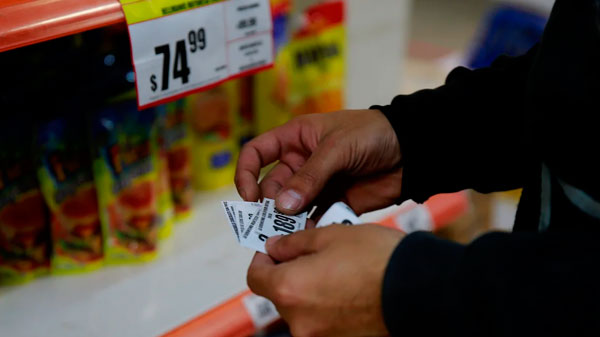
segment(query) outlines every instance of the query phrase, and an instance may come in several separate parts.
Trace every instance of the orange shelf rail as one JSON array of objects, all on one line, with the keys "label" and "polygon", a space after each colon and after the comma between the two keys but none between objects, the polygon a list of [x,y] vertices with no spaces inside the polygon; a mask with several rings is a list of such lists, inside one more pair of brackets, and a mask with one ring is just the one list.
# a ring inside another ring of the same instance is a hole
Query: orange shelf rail
[{"label": "orange shelf rail", "polygon": [[0,5],[0,52],[33,44],[56,38],[81,32],[125,21],[125,19],[118,0],[1,0]]}]

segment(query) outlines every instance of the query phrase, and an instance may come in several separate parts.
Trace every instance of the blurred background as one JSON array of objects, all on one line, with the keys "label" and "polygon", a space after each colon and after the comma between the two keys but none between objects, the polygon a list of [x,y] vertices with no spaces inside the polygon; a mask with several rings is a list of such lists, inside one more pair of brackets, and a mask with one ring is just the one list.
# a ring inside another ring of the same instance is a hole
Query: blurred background
[{"label": "blurred background", "polygon": [[[394,96],[442,85],[448,72],[458,65],[473,68],[488,66],[498,55],[522,55],[541,37],[553,0],[346,0],[271,0],[275,60],[273,68],[143,111],[138,110],[127,28],[118,0],[79,1],[57,0],[58,7],[41,0],[11,0],[0,4],[0,139],[0,336],[216,336],[287,335],[271,303],[248,292],[244,275],[253,252],[240,248],[228,229],[219,201],[239,199],[231,183],[239,148],[250,139],[298,115],[389,103]],[[422,205],[409,202],[360,216],[365,220],[407,232],[427,230],[447,239],[468,243],[482,233],[493,230],[511,231],[520,191],[485,194],[467,191],[435,196]]]}]

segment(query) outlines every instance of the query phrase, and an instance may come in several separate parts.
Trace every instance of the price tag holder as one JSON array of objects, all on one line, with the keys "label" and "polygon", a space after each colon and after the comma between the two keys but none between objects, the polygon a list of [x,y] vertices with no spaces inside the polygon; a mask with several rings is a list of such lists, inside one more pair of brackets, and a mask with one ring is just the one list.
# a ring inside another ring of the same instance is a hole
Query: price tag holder
[{"label": "price tag holder", "polygon": [[272,66],[273,56],[272,24],[269,0],[120,0],[128,23],[136,82],[139,109],[143,109],[177,99],[194,92],[212,87],[229,79],[247,75]]},{"label": "price tag holder", "polygon": [[255,328],[258,330],[262,329],[266,327],[270,324],[277,320],[280,316],[274,304],[267,299],[263,297],[258,296],[254,294],[251,294],[243,298],[243,303],[248,313],[251,318]]}]

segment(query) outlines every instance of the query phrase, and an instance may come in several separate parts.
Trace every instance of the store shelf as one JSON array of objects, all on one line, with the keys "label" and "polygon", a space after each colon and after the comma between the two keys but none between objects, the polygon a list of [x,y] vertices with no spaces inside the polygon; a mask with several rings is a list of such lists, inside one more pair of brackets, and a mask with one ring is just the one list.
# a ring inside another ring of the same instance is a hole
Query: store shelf
[{"label": "store shelf", "polygon": [[147,264],[128,266],[112,266],[93,273],[77,276],[47,277],[22,286],[0,289],[0,336],[24,337],[37,336],[145,336],[156,336],[165,333],[247,289],[245,279],[246,271],[253,252],[239,246],[225,223],[219,200],[238,200],[237,193],[231,188],[221,191],[206,193],[199,196],[193,218],[177,226],[173,237],[166,241],[159,258]]},{"label": "store shelf", "polygon": [[119,0],[4,0],[0,2],[0,52],[88,30],[105,26],[124,21],[124,17]]},{"label": "store shelf", "polygon": [[[171,337],[196,336],[244,336],[255,331],[253,323],[243,304],[243,297],[248,296],[245,274],[253,252],[238,245],[225,221],[219,202],[223,200],[235,200],[239,198],[232,187],[220,191],[205,193],[198,196],[194,216],[177,227],[172,238],[165,242],[158,259],[147,264],[123,266],[111,266],[93,273],[64,277],[55,276],[43,278],[26,285],[0,289],[0,336],[24,337],[29,336],[156,336],[163,335]],[[440,219],[451,221],[465,212],[468,203],[465,193],[456,193],[432,198],[425,204],[433,227],[438,227]],[[407,212],[400,206],[394,206],[360,216],[366,222],[378,222],[391,227],[400,227],[397,221],[399,215]]]}]

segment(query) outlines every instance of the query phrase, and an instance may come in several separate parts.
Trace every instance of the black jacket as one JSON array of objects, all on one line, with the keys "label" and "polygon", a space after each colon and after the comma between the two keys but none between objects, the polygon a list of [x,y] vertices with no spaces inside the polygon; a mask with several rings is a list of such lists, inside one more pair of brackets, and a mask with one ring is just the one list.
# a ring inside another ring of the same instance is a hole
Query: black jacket
[{"label": "black jacket", "polygon": [[427,233],[415,233],[407,236],[396,249],[387,267],[382,294],[384,317],[390,333],[395,336],[430,335],[558,335],[565,336],[600,335],[600,150],[600,125],[596,122],[600,92],[600,0],[557,0],[541,41],[524,56],[514,58],[500,57],[491,67],[474,70],[455,68],[441,87],[396,97],[390,106],[380,107],[395,128],[400,143],[404,164],[401,198],[422,202],[434,194],[471,188],[484,192],[523,188],[513,232],[486,234],[465,246],[438,239]]}]

